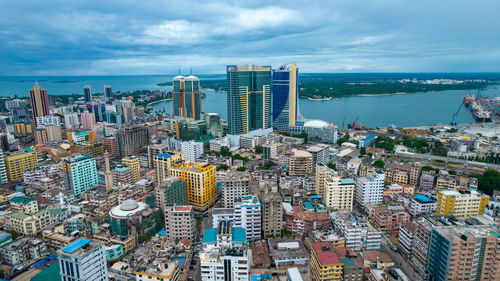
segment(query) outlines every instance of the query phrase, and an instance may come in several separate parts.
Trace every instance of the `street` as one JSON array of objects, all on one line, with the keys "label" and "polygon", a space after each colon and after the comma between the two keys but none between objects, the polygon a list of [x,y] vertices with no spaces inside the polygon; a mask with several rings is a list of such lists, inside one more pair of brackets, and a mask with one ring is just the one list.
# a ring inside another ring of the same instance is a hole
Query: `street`
[{"label": "street", "polygon": [[421,276],[417,273],[409,263],[407,259],[399,254],[399,252],[397,252],[391,249],[386,239],[382,239],[381,244],[381,250],[385,253],[389,255],[394,262],[396,267],[399,267],[408,278],[413,281],[423,280]]}]

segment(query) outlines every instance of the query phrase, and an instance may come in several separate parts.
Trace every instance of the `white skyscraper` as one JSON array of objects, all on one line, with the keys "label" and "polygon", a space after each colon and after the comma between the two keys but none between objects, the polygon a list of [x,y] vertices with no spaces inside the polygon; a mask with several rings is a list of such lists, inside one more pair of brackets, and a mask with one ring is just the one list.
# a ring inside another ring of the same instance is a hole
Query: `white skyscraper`
[{"label": "white skyscraper", "polygon": [[60,275],[62,281],[108,281],[108,274],[106,262],[105,248],[103,243],[81,238],[58,251],[59,257]]},{"label": "white skyscraper", "polygon": [[186,141],[181,143],[181,151],[183,152],[185,161],[190,162],[196,162],[198,158],[202,156],[204,152],[203,143],[199,142],[191,141]]},{"label": "white skyscraper", "polygon": [[262,222],[261,204],[257,196],[253,195],[248,195],[241,197],[236,197],[234,200],[234,227],[238,228],[242,228],[246,229],[246,236],[249,241],[261,239],[261,220]]},{"label": "white skyscraper", "polygon": [[381,204],[383,197],[385,176],[383,172],[377,171],[376,173],[367,175],[366,177],[358,177],[356,180],[356,201],[359,205],[364,207],[369,204]]},{"label": "white skyscraper", "polygon": [[79,123],[78,114],[75,112],[71,112],[73,113],[68,113],[64,115],[65,128],[68,129],[77,128],[79,127]]}]

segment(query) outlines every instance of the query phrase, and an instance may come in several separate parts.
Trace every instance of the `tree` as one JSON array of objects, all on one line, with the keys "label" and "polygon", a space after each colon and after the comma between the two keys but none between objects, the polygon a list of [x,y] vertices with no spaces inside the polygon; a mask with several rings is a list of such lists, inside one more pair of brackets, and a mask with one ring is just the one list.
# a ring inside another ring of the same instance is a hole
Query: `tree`
[{"label": "tree", "polygon": [[221,164],[217,166],[216,169],[217,171],[221,170],[225,170],[229,169],[229,166],[225,164]]},{"label": "tree", "polygon": [[220,152],[221,156],[227,157],[231,157],[232,155],[232,154],[227,146],[223,146],[220,148]]},{"label": "tree", "polygon": [[380,160],[375,160],[377,161],[374,161],[372,165],[375,167],[380,168],[384,168],[385,166],[385,165],[384,161]]},{"label": "tree", "polygon": [[333,170],[336,170],[336,165],[333,163],[329,163],[328,162],[327,167]]},{"label": "tree", "polygon": [[240,167],[239,167],[235,170],[241,172],[242,172],[246,171],[246,167],[242,166]]},{"label": "tree", "polygon": [[266,167],[268,169],[275,165],[273,161],[267,161],[264,163],[264,167]]},{"label": "tree", "polygon": [[500,190],[500,172],[497,170],[490,169],[486,171],[485,171],[482,176],[474,175],[472,176],[478,178],[479,190],[485,193],[485,194],[492,195],[495,190]]},{"label": "tree", "polygon": [[259,154],[263,153],[263,147],[260,145],[256,145],[255,148],[255,153]]},{"label": "tree", "polygon": [[362,156],[366,154],[366,148],[365,147],[361,147],[360,151],[360,155]]}]

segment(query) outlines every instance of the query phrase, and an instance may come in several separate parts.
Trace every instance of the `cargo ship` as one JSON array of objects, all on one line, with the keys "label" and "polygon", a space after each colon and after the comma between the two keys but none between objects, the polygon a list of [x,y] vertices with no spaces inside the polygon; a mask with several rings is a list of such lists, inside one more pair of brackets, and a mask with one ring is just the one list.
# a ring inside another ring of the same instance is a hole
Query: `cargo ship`
[{"label": "cargo ship", "polygon": [[467,108],[468,108],[472,111],[472,115],[476,122],[491,122],[492,120],[490,111],[484,109],[484,108],[480,103],[476,96],[471,94],[469,94],[464,97],[464,103]]}]

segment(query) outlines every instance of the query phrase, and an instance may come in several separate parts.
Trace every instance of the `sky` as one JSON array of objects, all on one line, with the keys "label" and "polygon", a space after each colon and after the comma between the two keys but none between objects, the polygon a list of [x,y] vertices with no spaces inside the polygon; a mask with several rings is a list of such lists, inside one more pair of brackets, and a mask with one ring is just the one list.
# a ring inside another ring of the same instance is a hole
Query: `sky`
[{"label": "sky", "polygon": [[374,0],[245,1],[225,1],[221,0],[187,1],[112,0],[90,1],[46,0],[42,1],[0,0],[0,75],[118,75],[165,74],[191,71],[200,74],[224,73],[227,64],[255,64],[276,66],[296,62],[304,73],[389,72],[500,72],[500,0],[421,0],[417,1],[391,0]]}]

